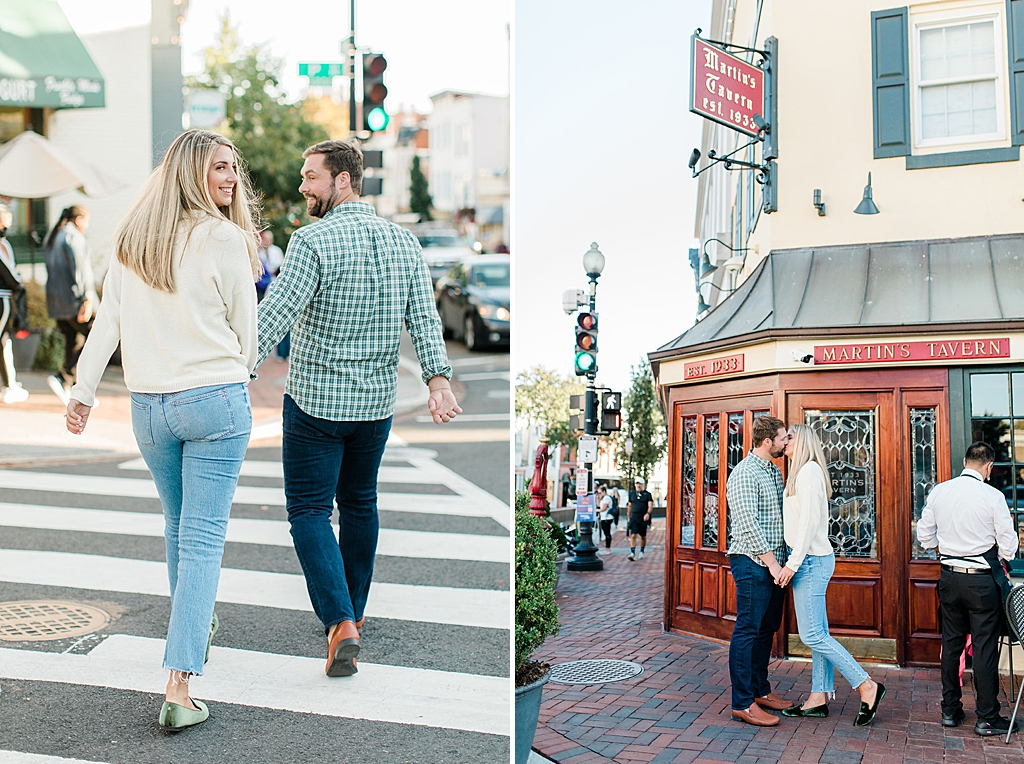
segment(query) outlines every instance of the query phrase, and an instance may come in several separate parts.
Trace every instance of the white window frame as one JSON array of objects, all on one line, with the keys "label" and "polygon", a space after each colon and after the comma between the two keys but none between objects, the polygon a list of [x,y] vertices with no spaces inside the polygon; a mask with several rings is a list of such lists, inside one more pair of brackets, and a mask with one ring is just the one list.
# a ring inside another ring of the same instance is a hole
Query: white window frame
[{"label": "white window frame", "polygon": [[[913,95],[914,148],[922,148],[968,146],[974,144],[1007,141],[1006,124],[1007,105],[1006,101],[1007,73],[1006,45],[1004,39],[1005,31],[1002,12],[994,7],[992,11],[964,16],[914,21],[913,28],[913,57],[911,63]],[[994,44],[996,120],[997,130],[991,133],[923,139],[921,92],[925,86],[944,85],[978,81],[985,78],[952,78],[930,81],[924,86],[920,80],[921,69],[920,58],[921,47],[920,36],[922,31],[964,25],[988,21],[993,23]]]}]

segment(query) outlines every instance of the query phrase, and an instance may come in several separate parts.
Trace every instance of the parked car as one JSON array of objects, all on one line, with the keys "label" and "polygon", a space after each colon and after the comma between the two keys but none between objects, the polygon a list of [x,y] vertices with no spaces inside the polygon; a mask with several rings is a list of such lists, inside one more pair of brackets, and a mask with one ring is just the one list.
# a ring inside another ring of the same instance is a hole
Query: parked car
[{"label": "parked car", "polygon": [[465,237],[454,230],[444,229],[421,229],[415,233],[421,247],[430,272],[432,281],[436,284],[437,280],[446,274],[456,262],[478,255],[476,250],[469,245]]},{"label": "parked car", "polygon": [[435,297],[445,336],[461,338],[469,350],[476,350],[488,344],[508,344],[510,335],[510,256],[494,254],[477,256],[454,265],[436,284]]}]

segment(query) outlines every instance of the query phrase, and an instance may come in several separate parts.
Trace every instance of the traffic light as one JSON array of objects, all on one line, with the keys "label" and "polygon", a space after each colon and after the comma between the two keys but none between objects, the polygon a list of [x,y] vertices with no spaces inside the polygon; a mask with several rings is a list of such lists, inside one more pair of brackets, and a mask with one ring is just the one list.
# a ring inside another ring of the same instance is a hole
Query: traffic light
[{"label": "traffic light", "polygon": [[622,393],[618,392],[603,392],[601,402],[601,431],[606,432],[613,432],[621,430],[622,419],[621,414]]},{"label": "traffic light", "polygon": [[585,395],[580,394],[576,395],[570,395],[569,410],[580,413],[571,413],[569,419],[569,428],[573,431],[585,431]]},{"label": "traffic light", "polygon": [[389,116],[384,107],[384,100],[389,92],[383,81],[383,76],[387,66],[387,61],[382,54],[370,52],[363,54],[362,60],[363,70],[363,130],[370,132],[379,132],[384,130],[389,122]]},{"label": "traffic light", "polygon": [[596,372],[597,337],[598,329],[598,318],[596,313],[583,312],[578,315],[577,322],[574,370],[577,376],[587,375]]}]

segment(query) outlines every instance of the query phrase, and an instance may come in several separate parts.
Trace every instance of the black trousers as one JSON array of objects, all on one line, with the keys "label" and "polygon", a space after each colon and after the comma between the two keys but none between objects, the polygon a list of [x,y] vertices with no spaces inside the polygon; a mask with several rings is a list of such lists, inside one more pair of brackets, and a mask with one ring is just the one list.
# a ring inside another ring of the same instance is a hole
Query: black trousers
[{"label": "black trousers", "polygon": [[88,334],[91,327],[91,322],[81,323],[74,319],[57,319],[57,328],[65,338],[65,359],[62,372],[66,380],[70,382],[75,381],[74,370],[85,343]]},{"label": "black trousers", "polygon": [[613,520],[601,520],[601,526],[606,542],[606,548],[610,550],[612,543],[612,529]]},{"label": "black trousers", "polygon": [[949,716],[962,713],[962,693],[959,678],[960,659],[965,647],[967,633],[972,636],[973,678],[977,702],[976,709],[979,720],[993,721],[999,716],[1000,708],[998,697],[998,650],[1002,616],[999,589],[991,574],[963,574],[941,569],[938,591],[942,621],[942,647],[941,674],[943,695],[942,712]]}]

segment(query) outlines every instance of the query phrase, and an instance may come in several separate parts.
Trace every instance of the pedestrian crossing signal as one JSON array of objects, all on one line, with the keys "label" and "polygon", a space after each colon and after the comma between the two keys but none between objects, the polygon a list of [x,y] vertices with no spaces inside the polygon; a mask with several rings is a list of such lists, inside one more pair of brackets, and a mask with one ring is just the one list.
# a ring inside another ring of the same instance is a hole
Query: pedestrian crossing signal
[{"label": "pedestrian crossing signal", "polygon": [[601,398],[601,431],[610,433],[621,430],[622,420],[621,412],[622,396],[621,392],[603,392]]}]

